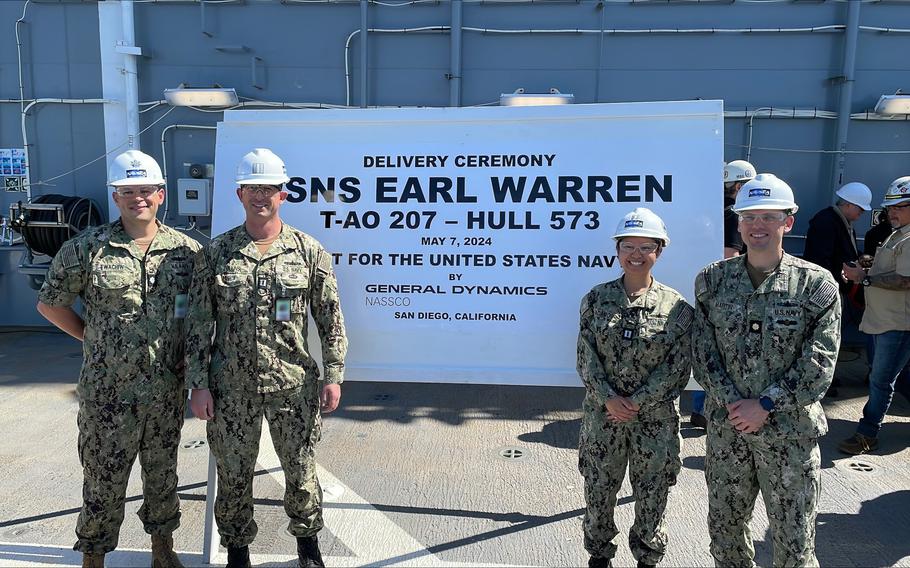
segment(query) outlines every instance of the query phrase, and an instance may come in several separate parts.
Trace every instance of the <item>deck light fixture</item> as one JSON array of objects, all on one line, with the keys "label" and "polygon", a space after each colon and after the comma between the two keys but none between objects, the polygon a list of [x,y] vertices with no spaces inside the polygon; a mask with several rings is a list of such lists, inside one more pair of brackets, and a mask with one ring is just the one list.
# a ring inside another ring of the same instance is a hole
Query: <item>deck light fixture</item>
[{"label": "deck light fixture", "polygon": [[503,93],[500,97],[500,106],[536,106],[559,105],[570,104],[574,102],[574,94],[562,94],[557,88],[551,88],[548,93],[542,94],[526,93],[524,88],[519,88],[513,93]]},{"label": "deck light fixture", "polygon": [[218,87],[210,88],[192,88],[181,85],[180,87],[171,89],[164,89],[164,96],[169,105],[176,106],[207,107],[229,107],[239,104],[239,98],[234,88],[222,88]]},{"label": "deck light fixture", "polygon": [[906,115],[910,114],[910,95],[903,94],[899,91],[893,95],[882,95],[874,108],[874,112],[881,115]]}]

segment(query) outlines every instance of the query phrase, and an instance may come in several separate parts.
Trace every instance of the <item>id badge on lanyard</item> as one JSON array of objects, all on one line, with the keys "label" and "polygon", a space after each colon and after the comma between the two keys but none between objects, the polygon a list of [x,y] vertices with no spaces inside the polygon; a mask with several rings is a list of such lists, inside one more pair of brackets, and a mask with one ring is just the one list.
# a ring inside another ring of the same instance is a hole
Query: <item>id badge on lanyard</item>
[{"label": "id badge on lanyard", "polygon": [[275,302],[275,321],[291,321],[291,300],[288,298],[278,298]]},{"label": "id badge on lanyard", "polygon": [[175,298],[174,311],[174,319],[184,319],[186,316],[188,308],[188,294],[177,294]]}]

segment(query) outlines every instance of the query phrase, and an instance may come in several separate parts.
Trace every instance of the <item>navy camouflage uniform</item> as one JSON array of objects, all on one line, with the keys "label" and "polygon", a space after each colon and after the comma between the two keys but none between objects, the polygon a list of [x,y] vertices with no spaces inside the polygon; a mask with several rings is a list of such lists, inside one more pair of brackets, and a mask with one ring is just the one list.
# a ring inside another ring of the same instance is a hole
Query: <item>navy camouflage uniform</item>
[{"label": "navy camouflage uniform", "polygon": [[[815,554],[815,524],[820,486],[820,455],[817,439],[827,432],[827,421],[820,402],[832,381],[839,347],[841,310],[837,285],[829,271],[785,253],[777,269],[756,289],[746,270],[746,255],[710,264],[697,276],[695,284],[697,302],[692,344],[695,377],[707,393],[706,477],[709,494],[709,526],[712,553],[717,566],[754,566],[754,549],[749,524],[758,491],[762,491],[773,539],[773,566],[818,566]],[[753,434],[740,434],[729,421],[726,405],[742,399],[757,399],[765,395],[773,401],[774,409],[761,429]]]},{"label": "navy camouflage uniform", "polygon": [[132,465],[138,453],[142,471],[144,501],[138,513],[148,534],[168,536],[179,526],[180,514],[177,492],[177,457],[186,397],[181,369],[184,355],[184,319],[195,254],[201,247],[195,240],[162,224],[146,253],[137,247],[119,222],[93,228],[66,242],[54,259],[37,299],[54,307],[72,306],[78,296],[82,300],[84,324],[83,363],[79,378],[78,451],[84,474],[83,505],[77,522],[75,550],[99,555],[115,550],[124,513],[124,498]]},{"label": "navy camouflage uniform", "polygon": [[[630,302],[620,278],[593,288],[582,300],[577,355],[577,369],[586,388],[583,419],[579,444],[579,469],[585,480],[584,545],[590,556],[609,559],[615,555],[617,530],[613,517],[616,499],[628,465],[635,504],[635,522],[629,533],[629,546],[636,559],[647,564],[656,564],[664,557],[667,541],[664,514],[670,489],[675,483],[681,466],[679,455],[681,442],[677,399],[690,377],[690,330],[694,311],[676,291],[655,281],[645,294]],[[606,400],[616,396],[631,397],[640,407],[637,417],[628,422],[614,424],[607,419]]]},{"label": "navy camouflage uniform", "polygon": [[313,238],[285,224],[267,252],[262,256],[243,225],[218,236],[197,257],[191,293],[187,353],[187,386],[192,389],[209,388],[214,398],[214,418],[207,425],[208,439],[217,461],[218,485],[215,514],[223,546],[239,548],[250,545],[259,530],[253,517],[252,485],[263,417],[268,421],[273,444],[284,471],[286,483],[285,510],[290,519],[288,530],[295,537],[312,537],[322,528],[321,490],[316,476],[315,445],[320,435],[320,372],[307,344],[308,326],[307,308],[312,314],[322,343],[323,383],[342,383],[347,342],[331,255]]}]

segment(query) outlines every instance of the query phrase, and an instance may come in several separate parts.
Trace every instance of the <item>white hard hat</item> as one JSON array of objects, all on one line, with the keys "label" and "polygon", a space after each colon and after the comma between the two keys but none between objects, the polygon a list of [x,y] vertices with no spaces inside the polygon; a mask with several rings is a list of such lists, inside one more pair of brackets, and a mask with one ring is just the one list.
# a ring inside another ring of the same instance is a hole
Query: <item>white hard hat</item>
[{"label": "white hard hat", "polygon": [[836,191],[836,195],[841,199],[859,207],[866,211],[871,211],[872,192],[868,186],[859,182],[849,182]]},{"label": "white hard hat", "polygon": [[150,156],[138,150],[129,150],[118,155],[114,160],[109,170],[108,179],[108,185],[117,186],[163,185],[165,182],[162,176],[162,172],[157,162]]},{"label": "white hard hat", "polygon": [[888,207],[910,200],[910,176],[904,176],[894,180],[889,186],[886,192],[884,200],[881,205],[884,207]]},{"label": "white hard hat", "polygon": [[744,160],[734,160],[724,165],[723,178],[724,183],[731,183],[741,181],[747,181],[752,179],[756,176],[754,166],[750,163]]},{"label": "white hard hat", "polygon": [[737,193],[732,210],[737,213],[742,211],[763,209],[788,211],[790,215],[797,211],[798,207],[794,200],[793,191],[787,183],[770,173],[763,173],[757,175],[751,180],[744,184]]},{"label": "white hard hat", "polygon": [[660,240],[665,247],[671,243],[664,223],[660,217],[650,210],[646,208],[636,208],[621,219],[612,238],[618,241],[622,238],[635,236],[652,238]]},{"label": "white hard hat", "polygon": [[269,149],[257,148],[243,156],[237,169],[236,181],[237,185],[253,185],[257,184],[270,185],[281,185],[291,180],[288,176],[284,162]]}]

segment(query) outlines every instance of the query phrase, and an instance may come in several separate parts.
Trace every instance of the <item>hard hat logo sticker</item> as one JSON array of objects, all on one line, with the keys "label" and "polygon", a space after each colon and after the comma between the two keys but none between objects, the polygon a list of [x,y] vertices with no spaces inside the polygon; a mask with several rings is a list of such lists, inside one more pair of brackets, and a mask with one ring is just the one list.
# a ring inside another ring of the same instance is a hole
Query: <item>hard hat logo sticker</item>
[{"label": "hard hat logo sticker", "polygon": [[252,163],[252,173],[255,174],[263,174],[265,171],[265,164],[261,163],[262,162]]},{"label": "hard hat logo sticker", "polygon": [[754,188],[749,190],[749,197],[771,197],[771,188]]},{"label": "hard hat logo sticker", "polygon": [[126,178],[134,178],[147,177],[147,170],[143,169],[127,169],[126,172]]},{"label": "hard hat logo sticker", "polygon": [[643,220],[639,219],[630,219],[625,222],[624,227],[627,228],[643,228]]}]

